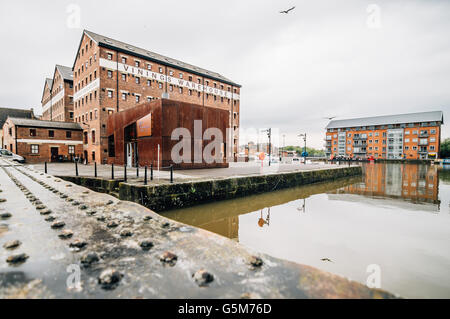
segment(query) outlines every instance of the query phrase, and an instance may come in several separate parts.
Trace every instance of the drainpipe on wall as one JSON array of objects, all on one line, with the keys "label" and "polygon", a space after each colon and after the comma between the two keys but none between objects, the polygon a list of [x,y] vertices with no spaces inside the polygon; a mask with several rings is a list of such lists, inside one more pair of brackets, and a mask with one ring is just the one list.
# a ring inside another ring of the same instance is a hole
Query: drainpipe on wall
[{"label": "drainpipe on wall", "polygon": [[116,101],[117,99],[116,104],[117,112],[119,112],[119,72],[118,63],[119,53],[120,52],[116,51]]},{"label": "drainpipe on wall", "polygon": [[204,85],[205,83],[204,84],[205,81],[203,76],[202,78],[203,92],[202,91],[203,99],[203,106],[205,106],[205,89]]},{"label": "drainpipe on wall", "polygon": [[52,103],[53,95],[51,91],[50,94],[50,121],[53,121],[52,110]]},{"label": "drainpipe on wall", "polygon": [[231,86],[231,96],[232,94],[231,103],[231,125],[232,139],[231,143],[232,147],[231,155],[233,159],[233,163],[234,161],[234,146],[235,148],[234,141],[234,86]]},{"label": "drainpipe on wall", "polygon": [[168,68],[169,67],[165,66],[165,74],[166,78],[165,85],[165,91],[167,97],[168,91],[168,83],[167,79],[168,75]]},{"label": "drainpipe on wall", "polygon": [[13,153],[18,154],[17,151],[18,150],[17,147],[18,146],[17,141],[17,127],[15,124],[15,138],[14,136],[15,140],[15,152]]}]

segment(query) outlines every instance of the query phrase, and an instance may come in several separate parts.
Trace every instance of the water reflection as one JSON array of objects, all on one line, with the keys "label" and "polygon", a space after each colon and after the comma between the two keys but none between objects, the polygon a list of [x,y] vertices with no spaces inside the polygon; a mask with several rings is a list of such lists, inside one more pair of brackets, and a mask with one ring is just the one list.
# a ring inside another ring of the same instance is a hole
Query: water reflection
[{"label": "water reflection", "polygon": [[436,166],[389,164],[369,164],[364,167],[363,177],[342,180],[294,188],[227,201],[216,202],[189,208],[162,213],[167,217],[214,232],[240,242],[249,247],[273,256],[309,265],[365,283],[368,277],[367,266],[376,264],[382,268],[382,288],[406,297],[417,297],[450,298],[450,252],[448,248],[450,244],[450,170]]},{"label": "water reflection", "polygon": [[208,230],[210,231],[237,241],[239,240],[239,216],[255,212],[259,212],[255,219],[255,223],[259,228],[270,227],[270,208],[301,199],[299,203],[299,209],[302,213],[306,211],[306,198],[316,194],[324,193],[359,182],[362,179],[358,177],[340,180],[327,183],[323,183],[281,190],[279,191],[219,202],[210,203],[183,209],[169,211],[162,213],[165,217]]},{"label": "water reflection", "polygon": [[[412,164],[404,165],[394,164],[390,165],[368,164],[363,167],[365,177],[362,182],[338,189],[330,194],[338,194],[342,196],[330,196],[330,200],[361,200],[351,196],[346,197],[341,194],[350,194],[359,195],[378,200],[370,201],[371,204],[377,204],[381,205],[387,203],[379,199],[391,199],[390,204],[400,207],[415,210],[423,210],[439,212],[441,203],[438,197],[439,193],[439,180],[438,173],[440,169],[438,166],[417,165]],[[419,206],[415,205],[422,204]]]}]

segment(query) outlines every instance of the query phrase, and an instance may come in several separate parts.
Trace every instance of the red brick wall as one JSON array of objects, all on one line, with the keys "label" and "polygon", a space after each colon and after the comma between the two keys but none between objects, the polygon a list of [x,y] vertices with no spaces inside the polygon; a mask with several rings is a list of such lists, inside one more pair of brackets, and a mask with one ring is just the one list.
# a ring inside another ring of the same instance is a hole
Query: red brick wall
[{"label": "red brick wall", "polygon": [[[139,68],[146,70],[151,66],[151,71],[169,75],[173,71],[172,77],[179,79],[181,73],[183,80],[206,84],[205,80],[209,82],[209,86],[224,90],[240,94],[240,89],[227,84],[200,76],[175,68],[167,67],[162,64],[102,47],[98,47],[88,36],[84,34],[80,47],[74,69],[74,81],[75,93],[99,78],[100,82],[100,87],[88,95],[88,100],[84,97],[75,102],[74,113],[75,121],[80,123],[88,134],[88,142],[84,147],[90,161],[92,161],[92,151],[96,154],[95,158],[98,164],[107,160],[107,137],[106,132],[107,118],[109,114],[117,112],[117,104],[119,104],[119,111],[129,109],[146,102],[148,97],[160,99],[165,91],[171,100],[193,103],[229,111],[229,126],[239,127],[240,120],[239,111],[239,101],[223,99],[218,95],[215,101],[213,95],[196,91],[183,87],[182,93],[177,85],[173,84],[171,88],[169,83],[161,82],[143,77],[139,77],[139,83],[136,83],[136,76],[128,74],[122,79],[122,72],[111,70],[112,76],[108,78],[108,69],[99,65],[100,58],[108,60],[108,53],[112,54],[112,63],[120,62],[130,67],[135,67],[135,63],[139,61]],[[95,129],[96,142],[92,143],[92,133]],[[237,112],[236,118],[232,123],[232,112]],[[113,91],[112,96],[108,98],[108,90]],[[126,93],[125,100],[122,99],[122,93]],[[137,94],[140,101],[135,100]],[[96,110],[98,117],[94,116]]]},{"label": "red brick wall", "polygon": [[[73,112],[73,84],[69,81],[65,81],[62,76],[56,67],[53,78],[53,83],[51,93],[47,85],[45,85],[44,98],[43,96],[42,107],[51,100],[51,96],[53,99],[51,106],[43,112],[42,120],[46,120],[68,122],[74,122],[73,118],[70,117],[70,113]],[[64,90],[64,94],[63,98],[58,101],[55,100],[55,96],[63,90]]]},{"label": "red brick wall", "polygon": [[[44,88],[43,97],[41,103],[43,108],[50,100],[51,98],[51,92],[50,88],[47,84],[47,80],[45,80],[45,84]],[[43,111],[42,119],[45,120],[50,120],[50,108],[46,109],[48,110]]]},{"label": "red brick wall", "polygon": [[[81,156],[83,152],[83,144],[74,144],[82,140],[82,131],[78,130],[53,129],[49,128],[22,127],[15,126],[9,119],[4,126],[3,131],[6,132],[4,144],[8,145],[7,149],[25,158],[28,163],[35,163],[47,161],[51,161],[51,148],[54,147],[59,149],[57,154],[69,157],[69,145],[75,146],[75,155]],[[31,145],[39,145],[39,154],[31,154]],[[54,138],[49,138],[49,130],[54,130]],[[36,130],[36,136],[30,136],[30,129]],[[21,139],[36,140],[36,142],[20,142]],[[71,137],[67,139],[66,134],[67,130],[71,132]],[[12,128],[12,135],[9,135],[9,128]],[[58,143],[58,141],[67,141],[67,143]],[[11,143],[13,147],[12,151],[9,146]],[[68,141],[74,141],[73,145]],[[16,147],[16,136],[17,138],[17,150]],[[42,140],[46,140],[43,144]],[[52,141],[56,141],[53,144]]]}]

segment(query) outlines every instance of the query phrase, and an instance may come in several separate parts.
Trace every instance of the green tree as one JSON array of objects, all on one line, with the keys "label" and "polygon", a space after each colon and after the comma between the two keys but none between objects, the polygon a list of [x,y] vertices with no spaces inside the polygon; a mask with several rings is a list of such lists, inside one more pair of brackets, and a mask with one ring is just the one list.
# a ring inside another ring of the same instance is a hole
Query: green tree
[{"label": "green tree", "polygon": [[[307,147],[308,156],[313,157],[323,157],[325,156],[325,152],[322,150],[315,149],[313,148]],[[294,146],[286,146],[284,149],[287,151],[295,151],[299,157],[303,153],[304,149],[304,147]]]},{"label": "green tree", "polygon": [[450,158],[450,138],[448,138],[441,142],[441,145],[440,158]]}]

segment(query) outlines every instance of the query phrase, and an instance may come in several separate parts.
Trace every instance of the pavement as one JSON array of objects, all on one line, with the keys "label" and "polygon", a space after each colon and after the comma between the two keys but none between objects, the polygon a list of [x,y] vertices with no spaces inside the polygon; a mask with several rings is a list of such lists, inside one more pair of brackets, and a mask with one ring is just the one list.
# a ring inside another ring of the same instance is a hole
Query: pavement
[{"label": "pavement", "polygon": [[[342,165],[334,164],[326,164],[323,162],[317,162],[305,164],[282,164],[274,163],[269,167],[267,161],[262,167],[261,162],[235,162],[230,164],[229,168],[196,169],[190,170],[174,170],[174,182],[183,182],[204,180],[219,179],[239,176],[262,175],[280,172],[287,172],[306,171],[326,169],[333,169],[341,167],[348,167],[347,163]],[[75,163],[47,163],[47,173],[57,176],[75,176]],[[159,171],[155,168],[153,182],[150,181],[150,170],[148,167],[148,180],[149,184],[164,184],[170,182],[170,172],[163,170]],[[127,168],[127,181],[132,184],[134,183],[139,184],[143,183],[144,179],[144,168],[140,168],[138,173],[136,168]],[[93,164],[86,165],[78,164],[78,172],[79,176],[94,177],[95,173],[95,169]],[[97,176],[106,179],[111,179],[112,175],[112,170],[111,165],[97,165]],[[114,175],[115,179],[124,179],[124,167],[114,165]],[[29,164],[28,167],[35,169],[41,172],[45,171],[44,164]]]},{"label": "pavement", "polygon": [[26,166],[15,164],[0,159],[0,298],[176,298],[395,298],[385,291],[370,289],[356,282],[306,266],[286,261],[253,251],[227,238],[165,218],[138,204],[119,200],[109,195],[97,193]]}]

